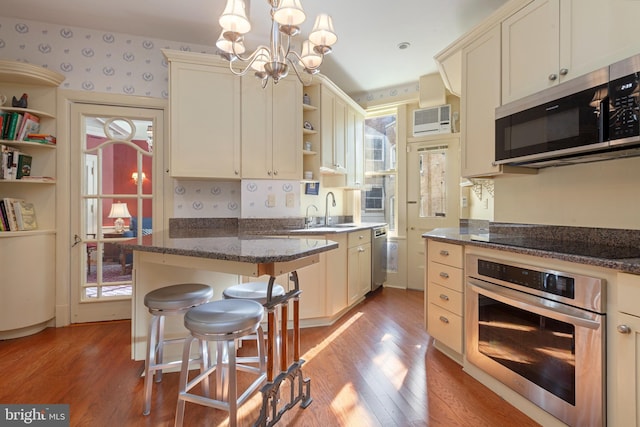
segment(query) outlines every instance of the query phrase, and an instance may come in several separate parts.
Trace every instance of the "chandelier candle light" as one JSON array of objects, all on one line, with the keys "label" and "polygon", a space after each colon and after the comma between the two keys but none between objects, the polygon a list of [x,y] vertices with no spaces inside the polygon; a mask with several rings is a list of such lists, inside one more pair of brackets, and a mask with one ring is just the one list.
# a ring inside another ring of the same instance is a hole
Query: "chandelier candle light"
[{"label": "chandelier candle light", "polygon": [[[300,54],[291,49],[291,39],[300,33],[300,25],[305,21],[306,17],[299,0],[267,0],[271,7],[271,25],[270,46],[260,45],[254,52],[247,56],[242,56],[245,52],[244,37],[252,28],[245,12],[245,4],[243,0],[227,0],[227,4],[219,20],[222,31],[215,45],[223,52],[222,56],[229,61],[231,71],[237,75],[243,76],[251,69],[255,71],[255,75],[262,80],[262,86],[265,87],[270,77],[276,83],[287,76],[290,65],[300,81],[304,84],[299,67],[305,72],[311,75],[317,73],[325,55],[331,52],[331,47],[337,40],[331,17],[325,14],[318,15],[308,40],[303,42]],[[238,71],[233,67],[238,62],[242,63],[244,68]]]}]

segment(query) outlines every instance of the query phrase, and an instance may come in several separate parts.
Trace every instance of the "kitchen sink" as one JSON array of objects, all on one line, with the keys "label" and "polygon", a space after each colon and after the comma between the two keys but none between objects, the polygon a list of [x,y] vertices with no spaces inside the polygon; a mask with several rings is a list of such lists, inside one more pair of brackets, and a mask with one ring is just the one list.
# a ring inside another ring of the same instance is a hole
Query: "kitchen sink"
[{"label": "kitchen sink", "polygon": [[341,224],[336,224],[330,225],[327,227],[342,228],[351,228],[356,227],[359,225],[352,223],[339,223]]}]

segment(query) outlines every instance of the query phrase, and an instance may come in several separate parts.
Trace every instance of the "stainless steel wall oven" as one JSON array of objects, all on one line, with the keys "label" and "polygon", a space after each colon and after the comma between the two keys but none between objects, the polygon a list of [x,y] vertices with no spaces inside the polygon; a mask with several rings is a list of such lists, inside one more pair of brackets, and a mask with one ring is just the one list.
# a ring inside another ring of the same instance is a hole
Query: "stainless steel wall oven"
[{"label": "stainless steel wall oven", "polygon": [[469,362],[475,365],[570,426],[601,426],[605,424],[605,280],[474,255],[466,255],[466,355]]}]

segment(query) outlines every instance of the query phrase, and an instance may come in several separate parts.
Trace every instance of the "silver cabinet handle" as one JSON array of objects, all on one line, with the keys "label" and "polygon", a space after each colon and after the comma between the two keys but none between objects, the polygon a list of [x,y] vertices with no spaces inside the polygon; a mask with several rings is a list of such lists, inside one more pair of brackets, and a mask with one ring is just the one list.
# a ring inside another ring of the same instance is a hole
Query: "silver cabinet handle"
[{"label": "silver cabinet handle", "polygon": [[566,68],[561,68],[559,72],[561,76],[562,75],[563,76],[568,74],[568,69]]},{"label": "silver cabinet handle", "polygon": [[446,317],[442,316],[441,317],[440,315],[439,320],[442,322],[446,324],[450,323],[449,322],[449,321]]},{"label": "silver cabinet handle", "polygon": [[365,252],[365,249],[361,247],[358,247],[358,252]]},{"label": "silver cabinet handle", "polygon": [[550,74],[548,77],[549,80],[554,81],[558,78],[557,74],[553,73],[554,74]]},{"label": "silver cabinet handle", "polygon": [[630,334],[631,332],[631,328],[627,325],[622,324],[617,326],[617,330],[619,333],[626,334]]},{"label": "silver cabinet handle", "polygon": [[363,235],[359,235],[359,237],[358,237],[360,240],[364,238],[364,236]]},{"label": "silver cabinet handle", "polygon": [[446,250],[441,250],[440,253],[441,256],[448,256],[449,254],[450,253]]},{"label": "silver cabinet handle", "polygon": [[441,272],[440,271],[439,276],[443,278],[448,279],[449,277],[448,273],[444,272]]},{"label": "silver cabinet handle", "polygon": [[449,301],[449,297],[448,296],[444,294],[440,294],[439,297],[441,299],[444,301]]}]

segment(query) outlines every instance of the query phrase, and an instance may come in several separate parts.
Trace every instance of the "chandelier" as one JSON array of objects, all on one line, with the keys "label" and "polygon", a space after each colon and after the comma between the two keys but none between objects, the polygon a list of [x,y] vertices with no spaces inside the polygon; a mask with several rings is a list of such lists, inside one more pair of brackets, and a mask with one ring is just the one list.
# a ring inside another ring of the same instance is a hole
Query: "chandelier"
[{"label": "chandelier", "polygon": [[[243,0],[227,0],[227,4],[219,20],[222,30],[216,45],[221,52],[223,57],[229,61],[231,73],[241,76],[253,69],[257,78],[262,79],[263,89],[271,78],[275,84],[289,74],[289,67],[293,69],[300,82],[304,84],[301,74],[306,73],[310,75],[317,73],[325,55],[331,52],[331,47],[337,40],[331,17],[325,14],[318,15],[308,40],[303,41],[300,55],[292,49],[291,39],[300,33],[300,25],[305,21],[306,17],[299,0],[267,0],[271,7],[271,23],[270,46],[259,45],[251,55],[245,56],[244,36],[252,29],[245,12],[245,4]],[[233,67],[241,62],[240,71]]]}]

